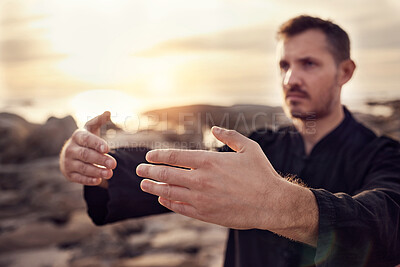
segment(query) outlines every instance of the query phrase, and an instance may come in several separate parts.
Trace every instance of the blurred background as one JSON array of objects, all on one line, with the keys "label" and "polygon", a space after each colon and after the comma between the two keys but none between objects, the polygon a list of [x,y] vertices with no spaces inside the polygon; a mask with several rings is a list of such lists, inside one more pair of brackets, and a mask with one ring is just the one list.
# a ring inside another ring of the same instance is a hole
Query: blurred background
[{"label": "blurred background", "polygon": [[281,109],[281,95],[275,51],[275,33],[280,24],[295,15],[306,14],[332,19],[349,33],[352,43],[352,56],[358,67],[354,77],[343,89],[343,101],[358,119],[380,133],[400,140],[400,0],[247,0],[205,0],[201,1],[171,0],[0,0],[0,266],[20,267],[71,266],[76,267],[141,266],[154,267],[169,266],[212,267],[221,266],[225,247],[226,229],[172,214],[122,222],[102,227],[95,227],[87,216],[82,196],[82,186],[66,182],[58,168],[58,153],[65,140],[87,120],[106,110],[111,110],[113,123],[107,126],[104,136],[112,146],[126,145],[156,147],[208,148],[218,145],[209,135],[209,129],[214,123],[246,133],[260,126],[272,126],[287,123]]},{"label": "blurred background", "polygon": [[365,110],[364,102],[400,98],[400,49],[399,18],[400,2],[396,0],[282,1],[275,0],[245,1],[206,0],[202,1],[171,0],[167,1],[149,0],[84,0],[2,0],[0,4],[0,109],[19,114],[34,122],[44,122],[49,115],[62,116],[70,114],[81,123],[91,116],[107,109],[112,111],[116,121],[126,114],[138,113],[149,109],[198,103],[225,105],[243,103],[280,105],[280,93],[275,56],[275,31],[280,24],[293,16],[306,13],[332,19],[347,30],[351,38],[353,57],[358,66],[354,79],[345,87],[343,94],[344,103],[360,110]]}]

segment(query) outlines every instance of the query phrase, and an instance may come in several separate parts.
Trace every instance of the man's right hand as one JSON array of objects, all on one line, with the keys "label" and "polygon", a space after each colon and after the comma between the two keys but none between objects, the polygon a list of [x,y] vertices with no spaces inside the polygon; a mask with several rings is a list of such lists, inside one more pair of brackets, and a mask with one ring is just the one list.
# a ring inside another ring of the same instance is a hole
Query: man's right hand
[{"label": "man's right hand", "polygon": [[111,178],[113,174],[112,169],[116,168],[117,163],[115,159],[106,153],[110,152],[106,141],[100,137],[100,127],[110,120],[110,112],[105,111],[103,114],[96,117],[89,121],[85,125],[85,129],[79,129],[74,132],[69,140],[65,144],[60,153],[60,169],[62,173],[68,181],[79,183],[86,185],[98,185],[107,189],[108,185],[107,179]]}]

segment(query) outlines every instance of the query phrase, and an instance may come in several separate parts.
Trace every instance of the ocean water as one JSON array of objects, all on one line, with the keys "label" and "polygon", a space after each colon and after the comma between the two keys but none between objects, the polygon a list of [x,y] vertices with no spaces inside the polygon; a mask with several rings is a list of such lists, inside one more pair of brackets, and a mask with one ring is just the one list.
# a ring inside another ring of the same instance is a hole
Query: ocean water
[{"label": "ocean water", "polygon": [[[166,97],[159,99],[134,98],[133,96],[117,91],[107,90],[102,99],[97,99],[95,106],[89,99],[80,98],[75,95],[62,97],[52,96],[46,96],[34,97],[30,96],[22,97],[18,97],[0,98],[0,112],[8,112],[17,114],[34,123],[44,123],[50,116],[61,117],[72,115],[81,127],[84,122],[96,115],[106,110],[110,110],[115,121],[122,120],[128,116],[137,116],[141,113],[149,110],[169,107],[174,106],[180,106],[196,104],[206,104],[227,106],[235,104],[251,104],[275,106],[281,106],[281,98],[280,94],[275,92],[263,95],[259,97],[248,95],[231,95],[230,97],[222,96],[215,96],[211,99],[206,95],[172,97]],[[342,96],[342,103],[351,110],[375,115],[390,116],[392,109],[384,105],[371,106],[366,103],[373,101],[382,102],[400,99],[400,90],[392,91],[387,92],[383,91],[379,92],[374,91],[370,93],[357,96],[345,95]],[[89,90],[87,95],[98,94],[98,90]],[[113,105],[108,104],[112,98]]]}]

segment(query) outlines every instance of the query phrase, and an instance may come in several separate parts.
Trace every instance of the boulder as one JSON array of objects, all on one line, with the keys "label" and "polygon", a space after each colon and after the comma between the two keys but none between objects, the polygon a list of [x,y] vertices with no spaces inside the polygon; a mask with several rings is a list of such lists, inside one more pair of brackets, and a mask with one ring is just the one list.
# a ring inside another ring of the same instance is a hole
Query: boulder
[{"label": "boulder", "polygon": [[6,163],[21,162],[24,155],[24,151],[26,151],[25,144],[26,140],[33,130],[40,126],[39,125],[30,123],[23,118],[15,114],[7,113],[0,113],[0,163]]},{"label": "boulder", "polygon": [[50,117],[45,124],[42,125],[31,123],[16,114],[4,113],[0,113],[0,164],[19,163],[43,157],[54,156],[58,155],[64,143],[77,128],[77,126],[73,118],[69,116],[60,119],[54,117]]},{"label": "boulder", "polygon": [[77,128],[76,122],[74,120],[71,116],[68,116],[60,119],[54,117],[50,117],[45,124],[41,125],[33,130],[27,138],[26,141],[26,148],[25,159],[26,161],[38,158],[39,157],[46,157],[51,156],[58,155],[62,147],[65,142],[72,134]]},{"label": "boulder", "polygon": [[180,253],[157,253],[155,254],[149,254],[143,255],[129,259],[122,259],[113,266],[118,267],[133,267],[131,266],[140,267],[174,267],[178,266],[185,267],[195,267],[200,266],[192,261],[188,255]]}]

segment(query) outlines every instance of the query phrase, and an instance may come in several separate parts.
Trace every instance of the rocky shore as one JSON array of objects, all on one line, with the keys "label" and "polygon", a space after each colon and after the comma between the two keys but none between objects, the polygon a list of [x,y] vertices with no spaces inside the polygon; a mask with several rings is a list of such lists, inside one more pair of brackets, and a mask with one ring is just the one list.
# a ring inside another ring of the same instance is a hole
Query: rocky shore
[{"label": "rocky shore", "polygon": [[[71,116],[61,119],[51,118],[43,125],[33,124],[14,114],[0,113],[0,267],[43,267],[51,266],[94,267],[123,266],[151,267],[186,266],[190,267],[221,266],[227,233],[225,228],[201,222],[175,214],[169,214],[125,221],[101,227],[95,227],[87,216],[80,185],[67,182],[62,176],[58,167],[58,154],[62,145],[77,127]],[[209,128],[214,124],[229,128],[234,128],[245,134],[260,127],[275,127],[289,123],[280,108],[254,105],[240,105],[228,107],[198,105],[150,111],[142,115],[152,117],[155,122],[132,133],[127,133],[110,124],[102,131],[112,146],[145,145],[151,147],[211,148],[219,144],[209,138]],[[381,135],[384,134],[400,141],[400,100],[380,103],[368,103],[372,106],[381,105],[392,108],[391,114],[385,117],[356,113],[355,117]]]}]

